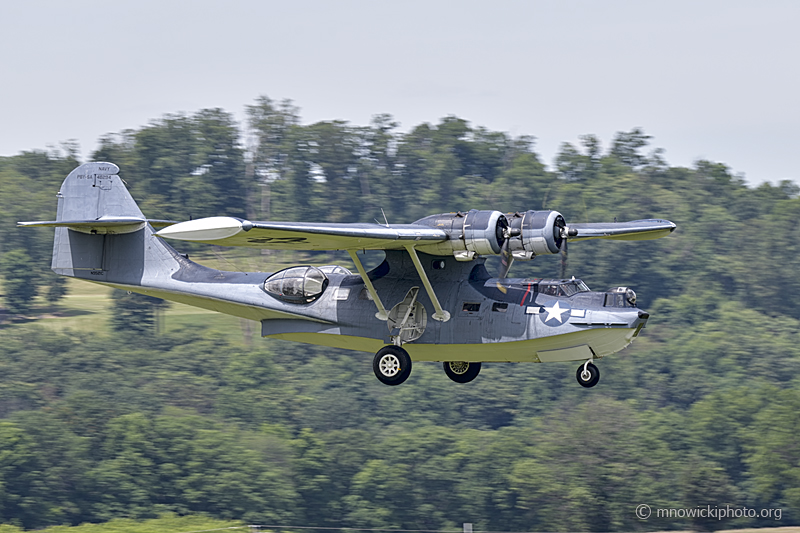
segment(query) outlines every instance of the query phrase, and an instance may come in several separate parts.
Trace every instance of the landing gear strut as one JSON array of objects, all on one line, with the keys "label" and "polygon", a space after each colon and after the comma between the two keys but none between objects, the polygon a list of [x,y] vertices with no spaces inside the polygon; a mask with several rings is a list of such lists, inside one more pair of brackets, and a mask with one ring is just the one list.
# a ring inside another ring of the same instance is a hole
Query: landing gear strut
[{"label": "landing gear strut", "polygon": [[407,351],[400,346],[388,345],[379,350],[376,354],[373,361],[373,369],[378,380],[387,385],[392,386],[398,385],[404,382],[409,377],[412,366],[410,357]]},{"label": "landing gear strut", "polygon": [[577,368],[576,376],[578,383],[584,387],[589,388],[594,386],[598,383],[600,376],[599,369],[591,362],[588,361]]},{"label": "landing gear strut", "polygon": [[475,379],[478,375],[481,369],[481,363],[456,361],[449,362],[443,362],[443,370],[450,379],[458,383],[466,383]]}]

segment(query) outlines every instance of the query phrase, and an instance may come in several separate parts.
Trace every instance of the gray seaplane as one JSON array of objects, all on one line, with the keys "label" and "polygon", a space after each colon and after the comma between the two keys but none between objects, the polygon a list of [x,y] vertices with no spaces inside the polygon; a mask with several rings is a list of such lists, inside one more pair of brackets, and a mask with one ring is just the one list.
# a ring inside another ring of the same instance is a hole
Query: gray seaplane
[{"label": "gray seaplane", "polygon": [[[141,212],[112,163],[94,162],[81,165],[68,175],[57,194],[58,205],[56,221],[19,222],[22,227],[56,227],[51,269],[60,274],[261,322],[262,336],[373,353],[373,371],[382,384],[397,385],[408,379],[414,361],[442,361],[445,374],[454,382],[465,383],[477,378],[483,362],[546,362],[581,361],[575,377],[583,387],[592,387],[599,381],[599,369],[591,362],[624,349],[639,335],[650,315],[636,307],[635,291],[621,286],[605,292],[593,292],[579,279],[516,279],[506,277],[513,260],[532,260],[536,255],[565,253],[568,242],[592,239],[645,240],[666,236],[677,227],[671,221],[654,219],[629,222],[568,224],[559,212],[548,210],[507,213],[485,210],[432,215],[410,224],[325,223],[254,221],[222,216],[178,222],[147,219]],[[358,274],[340,266],[295,266],[273,273],[220,271],[194,263],[167,243],[166,239],[230,246],[242,246],[285,250],[348,251]],[[386,259],[377,267],[366,272],[357,251],[384,250]],[[485,267],[486,256],[501,255],[500,276],[492,277]]]}]

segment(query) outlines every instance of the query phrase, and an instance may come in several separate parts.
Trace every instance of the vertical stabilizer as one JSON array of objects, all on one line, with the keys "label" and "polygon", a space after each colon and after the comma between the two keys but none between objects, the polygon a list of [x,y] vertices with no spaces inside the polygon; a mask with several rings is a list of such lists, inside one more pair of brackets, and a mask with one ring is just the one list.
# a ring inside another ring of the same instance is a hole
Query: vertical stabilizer
[{"label": "vertical stabilizer", "polygon": [[104,162],[94,162],[83,164],[72,171],[65,179],[58,194],[57,221],[82,220],[92,220],[104,217],[135,217],[143,220],[144,216],[118,175],[119,169],[115,164]]},{"label": "vertical stabilizer", "polygon": [[53,224],[41,223],[56,226],[53,252],[52,269],[58,274],[102,282],[132,285],[140,285],[145,274],[152,275],[166,274],[177,268],[176,252],[160,239],[153,237],[153,230],[118,175],[119,169],[115,164],[104,162],[85,163],[72,171],[64,181],[58,194],[57,220]]}]

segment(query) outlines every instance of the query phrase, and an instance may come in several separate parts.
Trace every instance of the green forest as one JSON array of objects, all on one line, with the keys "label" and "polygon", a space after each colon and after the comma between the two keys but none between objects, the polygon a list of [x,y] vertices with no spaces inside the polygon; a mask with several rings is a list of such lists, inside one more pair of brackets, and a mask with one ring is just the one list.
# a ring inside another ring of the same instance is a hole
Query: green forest
[{"label": "green forest", "polygon": [[[336,120],[305,125],[295,104],[261,97],[248,107],[243,125],[222,108],[167,115],[138,128],[104,136],[87,160],[112,161],[147,217],[176,220],[227,214],[255,220],[370,222],[408,223],[427,215],[446,211],[556,209],[574,223],[665,217],[679,226],[668,238],[644,242],[588,242],[571,245],[567,273],[583,279],[593,290],[630,285],[652,318],[633,346],[598,363],[603,377],[593,390],[577,386],[574,364],[486,364],[477,381],[463,385],[448,381],[437,363],[416,363],[409,381],[399,387],[384,387],[372,375],[370,354],[258,338],[258,328],[227,317],[163,326],[165,303],[114,293],[80,326],[53,328],[48,316],[68,316],[72,292],[88,282],[65,282],[49,271],[53,231],[15,228],[17,220],[53,220],[60,181],[81,162],[75,144],[0,158],[0,270],[3,292],[0,338],[0,523],[24,529],[189,515],[237,523],[353,528],[452,530],[472,522],[476,531],[626,531],[699,530],[800,525],[800,189],[790,182],[752,187],[724,163],[697,160],[691,168],[675,167],[642,129],[618,132],[606,147],[593,135],[582,136],[579,145],[565,143],[550,167],[538,156],[534,138],[487,130],[454,116],[402,130],[390,115],[376,115],[367,127]],[[348,254],[241,251],[181,243],[175,248],[220,268],[270,271],[288,264],[349,264]],[[779,518],[656,517],[656,508],[780,508]],[[554,277],[560,268],[558,256],[513,263],[511,277]],[[654,515],[644,521],[634,513],[639,504],[650,505]]]}]

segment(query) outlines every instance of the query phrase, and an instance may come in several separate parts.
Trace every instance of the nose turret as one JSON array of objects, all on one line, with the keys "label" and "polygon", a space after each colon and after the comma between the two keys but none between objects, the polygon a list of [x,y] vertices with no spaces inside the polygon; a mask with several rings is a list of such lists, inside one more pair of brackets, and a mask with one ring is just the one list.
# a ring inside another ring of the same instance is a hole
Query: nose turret
[{"label": "nose turret", "polygon": [[634,290],[628,287],[615,287],[607,290],[605,305],[607,307],[636,307],[636,294]]},{"label": "nose turret", "polygon": [[639,331],[643,328],[650,316],[647,312],[641,310],[636,307],[637,299],[635,291],[628,287],[613,287],[604,293],[603,304],[603,310],[607,320],[611,323],[621,326],[625,326],[636,330],[634,336],[638,335]]}]

